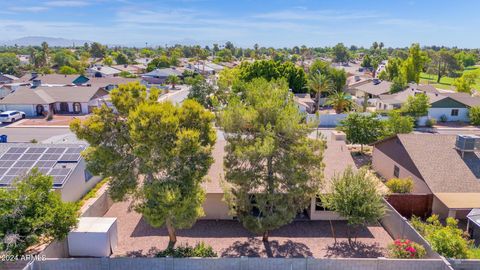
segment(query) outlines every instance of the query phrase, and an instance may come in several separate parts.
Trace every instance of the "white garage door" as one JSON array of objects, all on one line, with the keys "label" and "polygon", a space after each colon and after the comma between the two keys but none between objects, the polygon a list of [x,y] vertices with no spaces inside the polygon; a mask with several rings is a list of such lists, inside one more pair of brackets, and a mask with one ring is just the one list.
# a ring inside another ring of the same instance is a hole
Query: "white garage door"
[{"label": "white garage door", "polygon": [[28,116],[35,116],[36,114],[34,110],[32,105],[5,105],[5,109],[8,110],[12,110],[23,111]]}]

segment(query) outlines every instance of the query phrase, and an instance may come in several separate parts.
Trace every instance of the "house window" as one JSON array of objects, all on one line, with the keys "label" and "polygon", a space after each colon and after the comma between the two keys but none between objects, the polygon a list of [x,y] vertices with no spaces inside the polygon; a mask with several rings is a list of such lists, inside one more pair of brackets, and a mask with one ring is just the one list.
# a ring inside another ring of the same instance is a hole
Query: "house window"
[{"label": "house window", "polygon": [[394,165],[394,172],[393,173],[396,178],[398,178],[399,177],[399,173],[400,169],[398,166]]},{"label": "house window", "polygon": [[73,104],[74,113],[81,113],[82,110],[81,105],[80,103],[76,102]]},{"label": "house window", "polygon": [[452,109],[451,112],[451,116],[458,116],[459,112],[459,110],[457,109]]},{"label": "house window", "polygon": [[315,211],[332,211],[330,210],[324,206],[322,201],[321,198],[322,197],[317,196],[315,202]]},{"label": "house window", "polygon": [[68,103],[64,102],[61,102],[60,105],[60,112],[67,112],[69,111],[68,107]]},{"label": "house window", "polygon": [[87,182],[94,176],[87,170],[84,171],[85,178],[85,182]]}]

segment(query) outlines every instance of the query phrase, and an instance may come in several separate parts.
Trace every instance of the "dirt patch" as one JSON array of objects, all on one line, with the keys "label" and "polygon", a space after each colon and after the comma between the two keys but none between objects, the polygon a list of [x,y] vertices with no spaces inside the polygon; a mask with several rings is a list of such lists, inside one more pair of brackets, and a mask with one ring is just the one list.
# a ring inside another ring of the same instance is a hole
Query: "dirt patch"
[{"label": "dirt patch", "polygon": [[[218,220],[200,220],[191,229],[179,230],[177,234],[178,241],[176,245],[194,245],[199,242],[203,242],[213,247],[214,251],[221,257],[238,257],[242,256],[259,257],[314,257],[318,258],[327,257],[335,258],[340,257],[357,257],[357,258],[386,256],[386,247],[391,243],[392,239],[382,226],[376,225],[361,228],[358,233],[357,244],[352,249],[347,242],[347,226],[345,221],[334,221],[335,233],[337,237],[336,245],[328,221],[296,221],[279,229],[272,231],[268,243],[263,242],[261,237],[251,233],[242,227],[238,221]],[[112,256],[147,257],[155,256],[157,252],[166,248],[168,244],[168,234],[165,228],[153,228],[137,213],[128,211],[129,202],[121,202],[113,205],[105,216],[118,218],[118,245]]]}]

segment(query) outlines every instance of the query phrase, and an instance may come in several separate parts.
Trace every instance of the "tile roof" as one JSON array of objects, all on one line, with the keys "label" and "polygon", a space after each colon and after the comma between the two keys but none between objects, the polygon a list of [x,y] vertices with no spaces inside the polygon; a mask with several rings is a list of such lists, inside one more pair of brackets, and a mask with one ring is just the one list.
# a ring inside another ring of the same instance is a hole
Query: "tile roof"
[{"label": "tile roof", "polygon": [[392,84],[391,82],[385,81],[381,81],[380,83],[376,84],[375,85],[373,81],[370,81],[370,82],[358,85],[354,87],[356,89],[363,92],[378,96],[382,94],[388,93]]},{"label": "tile roof", "polygon": [[97,95],[103,96],[109,94],[104,90],[100,90],[98,85],[94,86],[54,86],[48,87],[42,86],[35,88],[25,87],[21,87],[0,101],[0,104],[48,104],[56,102],[87,102]]}]

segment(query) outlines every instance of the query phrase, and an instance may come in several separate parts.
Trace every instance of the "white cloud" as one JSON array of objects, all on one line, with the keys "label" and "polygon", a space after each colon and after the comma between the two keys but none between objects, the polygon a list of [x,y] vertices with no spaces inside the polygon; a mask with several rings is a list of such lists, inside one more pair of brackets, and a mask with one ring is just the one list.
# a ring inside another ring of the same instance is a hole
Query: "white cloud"
[{"label": "white cloud", "polygon": [[49,8],[42,6],[14,6],[7,9],[17,12],[39,12],[47,10]]},{"label": "white cloud", "polygon": [[58,0],[54,1],[49,1],[44,4],[51,7],[82,7],[90,5],[90,2],[86,1],[82,1],[72,0],[71,1],[67,0]]}]

